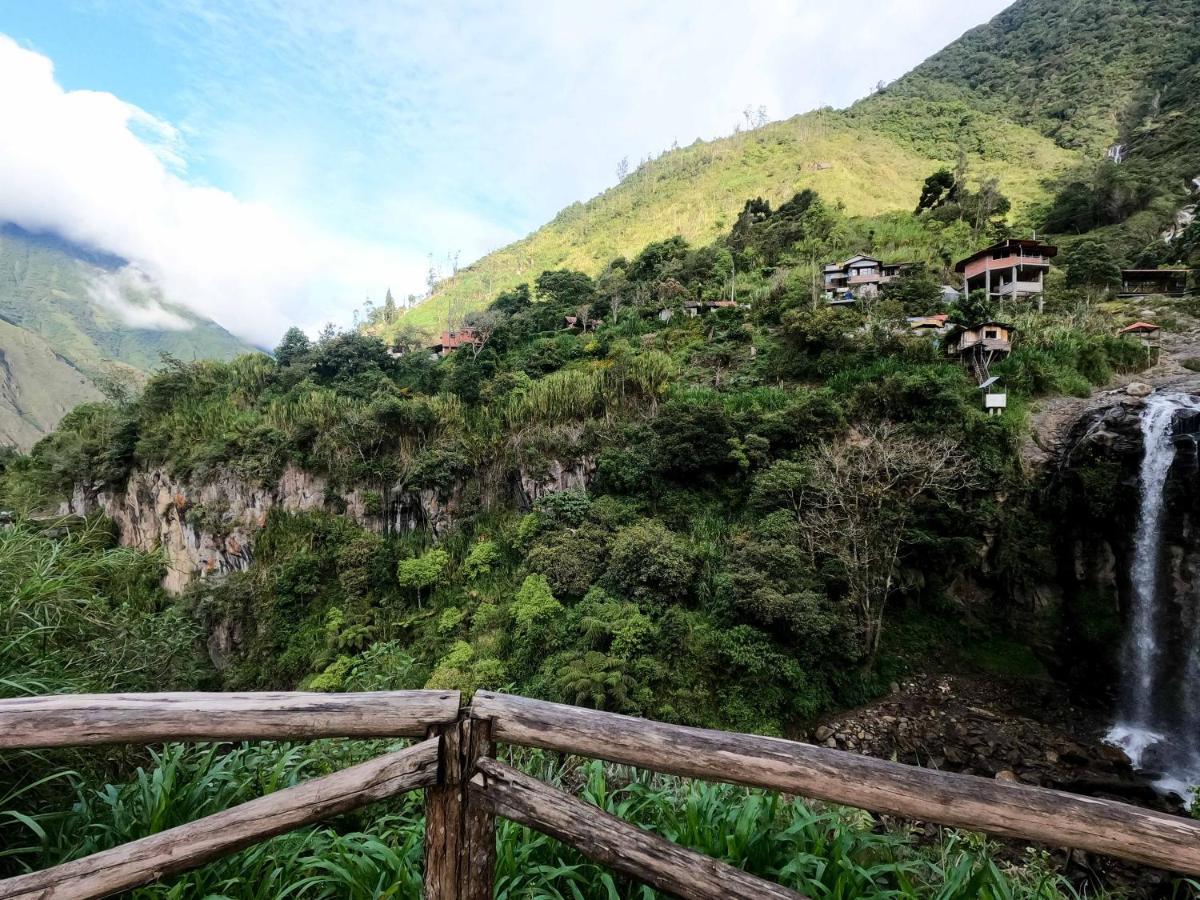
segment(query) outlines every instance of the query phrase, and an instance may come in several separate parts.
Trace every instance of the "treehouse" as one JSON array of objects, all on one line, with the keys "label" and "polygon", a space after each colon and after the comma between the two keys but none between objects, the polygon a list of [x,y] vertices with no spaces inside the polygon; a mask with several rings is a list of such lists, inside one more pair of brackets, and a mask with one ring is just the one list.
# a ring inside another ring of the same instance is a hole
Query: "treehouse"
[{"label": "treehouse", "polygon": [[1039,306],[1044,289],[1044,278],[1050,267],[1050,259],[1057,255],[1057,248],[1036,240],[1009,238],[977,251],[956,263],[955,271],[963,275],[964,293],[969,295],[973,291],[984,290],[990,299],[1001,301],[1006,299],[1019,300],[1038,298]]},{"label": "treehouse", "polygon": [[1121,269],[1121,288],[1118,296],[1127,297],[1154,295],[1180,296],[1186,293],[1190,270],[1186,268],[1175,268],[1171,269]]},{"label": "treehouse", "polygon": [[878,259],[863,255],[856,255],[842,263],[832,263],[824,266],[822,272],[826,298],[835,303],[853,303],[856,299],[877,296],[880,286],[898,277],[911,263],[902,262],[886,264]]},{"label": "treehouse", "polygon": [[1001,322],[989,321],[971,326],[954,325],[948,330],[943,339],[943,346],[947,355],[958,359],[974,373],[981,384],[990,377],[989,370],[990,365],[1003,359],[1011,352],[1011,339],[1015,329],[1010,325]]}]

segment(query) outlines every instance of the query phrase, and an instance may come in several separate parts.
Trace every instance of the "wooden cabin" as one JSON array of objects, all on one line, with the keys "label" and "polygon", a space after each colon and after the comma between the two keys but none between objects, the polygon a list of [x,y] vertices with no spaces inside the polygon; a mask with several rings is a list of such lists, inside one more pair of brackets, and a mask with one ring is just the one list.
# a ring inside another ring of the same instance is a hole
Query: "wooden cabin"
[{"label": "wooden cabin", "polygon": [[971,326],[954,325],[948,330],[943,339],[943,347],[947,355],[956,358],[970,369],[980,384],[985,384],[990,377],[989,366],[1008,356],[1011,351],[1011,339],[1015,330],[1012,326],[1001,322],[990,321]]},{"label": "wooden cabin", "polygon": [[1156,295],[1179,296],[1186,293],[1190,270],[1186,268],[1174,268],[1170,269],[1121,269],[1121,288],[1118,296],[1129,297],[1147,295]]},{"label": "wooden cabin", "polygon": [[978,351],[1007,355],[1011,350],[1011,336],[1015,329],[1010,325],[999,322],[986,322],[973,326],[954,325],[946,334],[943,344],[948,356],[959,356]]},{"label": "wooden cabin", "polygon": [[1006,299],[1019,300],[1036,298],[1040,302],[1044,289],[1044,278],[1050,267],[1050,259],[1057,255],[1057,248],[1036,240],[1009,238],[973,253],[955,264],[955,271],[963,275],[964,293],[969,295],[972,291],[984,290],[991,299],[1001,301]]}]

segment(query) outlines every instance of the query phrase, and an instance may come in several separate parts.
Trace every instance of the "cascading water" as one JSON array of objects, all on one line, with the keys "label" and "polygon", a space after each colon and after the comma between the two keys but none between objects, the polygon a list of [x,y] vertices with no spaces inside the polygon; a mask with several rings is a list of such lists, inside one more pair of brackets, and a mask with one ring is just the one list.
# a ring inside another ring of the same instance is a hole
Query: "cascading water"
[{"label": "cascading water", "polygon": [[[1139,479],[1140,499],[1130,574],[1131,593],[1130,618],[1122,655],[1123,680],[1118,721],[1108,733],[1108,740],[1124,749],[1136,769],[1154,773],[1157,788],[1188,798],[1190,789],[1200,783],[1200,597],[1171,597],[1159,580],[1164,561],[1162,533],[1165,489],[1181,435],[1175,434],[1175,424],[1182,410],[1200,411],[1200,401],[1186,394],[1165,394],[1148,397],[1140,419],[1144,450]],[[1177,651],[1181,635],[1183,660]]]}]

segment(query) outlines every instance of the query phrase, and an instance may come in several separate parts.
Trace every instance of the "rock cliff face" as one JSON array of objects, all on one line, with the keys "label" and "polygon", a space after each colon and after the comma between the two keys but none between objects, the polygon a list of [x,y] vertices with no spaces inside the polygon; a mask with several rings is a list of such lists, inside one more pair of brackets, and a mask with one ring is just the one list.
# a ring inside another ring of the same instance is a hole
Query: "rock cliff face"
[{"label": "rock cliff face", "polygon": [[[199,481],[176,477],[163,467],[135,471],[121,490],[90,489],[79,485],[60,511],[66,514],[102,513],[116,524],[122,544],[148,551],[161,547],[166,554],[168,567],[163,587],[176,594],[196,578],[247,569],[253,560],[254,538],[273,508],[291,512],[322,510],[342,514],[361,526],[377,532],[407,532],[427,527],[436,537],[453,529],[463,508],[466,485],[459,483],[446,492],[431,488],[409,491],[395,489],[381,494],[365,488],[339,492],[324,477],[288,465],[276,483],[266,486],[251,484],[231,474]],[[516,502],[526,508],[545,495],[564,490],[585,488],[596,467],[591,460],[576,462],[552,461],[543,472],[519,471],[513,489]]]},{"label": "rock cliff face", "polygon": [[162,467],[133,473],[123,491],[91,491],[78,486],[63,512],[84,515],[99,511],[111,519],[118,529],[122,544],[149,551],[161,546],[166,555],[168,568],[163,587],[177,593],[196,577],[247,569],[253,558],[254,535],[274,507],[296,512],[324,508],[328,498],[324,479],[289,467],[272,487],[253,486],[231,475],[199,483],[174,477]]}]

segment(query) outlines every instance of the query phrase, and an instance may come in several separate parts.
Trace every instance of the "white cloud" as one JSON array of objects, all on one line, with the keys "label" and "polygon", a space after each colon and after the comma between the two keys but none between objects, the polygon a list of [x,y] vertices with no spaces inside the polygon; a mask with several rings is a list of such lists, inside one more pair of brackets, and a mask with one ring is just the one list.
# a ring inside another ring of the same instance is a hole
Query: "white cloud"
[{"label": "white cloud", "polygon": [[91,278],[88,288],[92,301],[114,312],[128,325],[135,328],[162,330],[187,330],[193,327],[192,323],[179,314],[164,307],[152,280],[134,264],[128,264],[113,272],[100,271]]},{"label": "white cloud", "polygon": [[[0,118],[6,129],[0,144],[0,218],[34,231],[55,231],[68,239],[123,256],[160,287],[166,297],[211,317],[238,335],[270,345],[290,323],[317,326],[332,308],[347,309],[392,280],[418,279],[424,263],[418,255],[400,256],[380,246],[333,237],[260,203],[245,202],[227,192],[187,181],[184,146],[177,128],[110,94],[83,90],[66,91],[56,82],[51,61],[0,34]],[[139,313],[144,323],[175,328],[166,309],[157,314]],[[101,285],[97,296],[108,296],[111,285]]]}]

